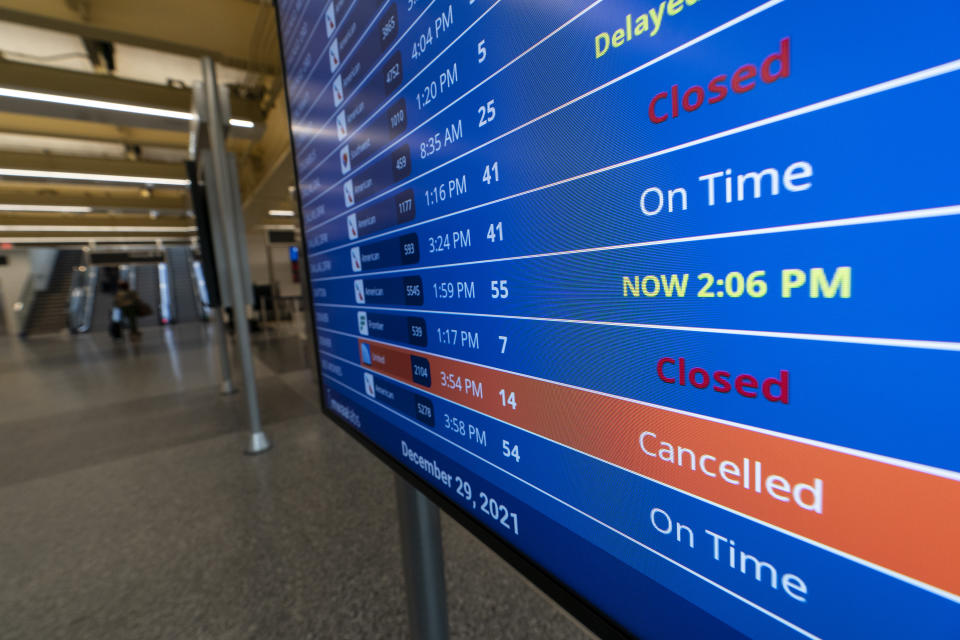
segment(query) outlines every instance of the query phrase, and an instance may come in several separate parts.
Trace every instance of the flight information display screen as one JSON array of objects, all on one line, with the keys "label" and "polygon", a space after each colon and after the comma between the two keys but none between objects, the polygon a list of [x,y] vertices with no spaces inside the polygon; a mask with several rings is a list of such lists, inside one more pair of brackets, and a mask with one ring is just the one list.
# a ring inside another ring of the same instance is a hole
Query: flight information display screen
[{"label": "flight information display screen", "polygon": [[560,1],[556,0],[280,0],[278,12],[325,410],[340,424],[421,479],[468,516],[482,537],[501,540],[624,634],[647,638],[960,637],[960,425],[955,374],[960,363],[958,125],[960,8],[949,2],[908,9],[902,3],[777,0]]}]

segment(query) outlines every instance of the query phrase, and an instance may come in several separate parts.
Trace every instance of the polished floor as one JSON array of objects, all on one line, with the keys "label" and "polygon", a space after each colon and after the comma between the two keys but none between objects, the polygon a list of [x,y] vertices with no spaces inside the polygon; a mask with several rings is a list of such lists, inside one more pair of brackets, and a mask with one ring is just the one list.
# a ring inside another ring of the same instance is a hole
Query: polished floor
[{"label": "polished floor", "polygon": [[[53,336],[22,341],[0,337],[0,637],[4,639],[297,639],[408,638],[392,473],[319,413],[316,388],[308,364],[308,350],[297,336],[277,329],[255,338],[258,389],[265,426],[276,447],[257,458],[244,456],[245,414],[242,397],[217,394],[217,357],[207,325],[194,324],[168,329],[147,329],[141,342],[114,344],[107,335]],[[442,519],[452,638],[580,639],[590,637],[517,573],[452,520]]]}]

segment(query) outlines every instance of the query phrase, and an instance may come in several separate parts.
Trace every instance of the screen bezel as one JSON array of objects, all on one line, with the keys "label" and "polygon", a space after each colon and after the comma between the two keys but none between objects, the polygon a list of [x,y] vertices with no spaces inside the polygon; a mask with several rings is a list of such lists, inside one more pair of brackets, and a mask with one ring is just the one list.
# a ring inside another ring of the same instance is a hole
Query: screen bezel
[{"label": "screen bezel", "polygon": [[306,243],[306,233],[299,187],[299,173],[292,129],[292,116],[288,97],[285,57],[279,2],[273,2],[281,62],[280,74],[283,82],[284,101],[287,114],[290,151],[296,185],[295,193],[301,238],[301,258],[304,263],[306,297],[309,302],[309,313],[312,349],[322,413],[342,430],[372,453],[402,479],[408,482],[510,565],[592,633],[605,640],[643,640],[627,630],[523,553],[489,530],[455,503],[401,463],[375,443],[361,434],[345,420],[326,406],[323,390],[323,373],[316,338],[315,308],[310,280],[309,253]]}]

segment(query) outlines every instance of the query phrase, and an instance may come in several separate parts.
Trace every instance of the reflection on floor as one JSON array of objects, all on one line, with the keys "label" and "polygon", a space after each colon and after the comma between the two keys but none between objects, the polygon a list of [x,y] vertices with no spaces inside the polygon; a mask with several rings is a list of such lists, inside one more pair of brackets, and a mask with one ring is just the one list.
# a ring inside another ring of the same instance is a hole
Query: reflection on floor
[{"label": "reflection on floor", "polygon": [[[407,638],[392,476],[388,469],[318,413],[317,390],[305,358],[309,351],[296,336],[276,331],[256,338],[258,389],[265,424],[276,449],[256,458],[243,457],[245,418],[242,397],[217,394],[218,363],[207,325],[195,324],[168,329],[148,328],[140,344],[113,343],[107,335],[55,336],[26,340],[0,339],[0,639],[78,639]],[[459,638],[583,638],[588,637],[514,571],[447,517],[443,520],[452,637]]]}]

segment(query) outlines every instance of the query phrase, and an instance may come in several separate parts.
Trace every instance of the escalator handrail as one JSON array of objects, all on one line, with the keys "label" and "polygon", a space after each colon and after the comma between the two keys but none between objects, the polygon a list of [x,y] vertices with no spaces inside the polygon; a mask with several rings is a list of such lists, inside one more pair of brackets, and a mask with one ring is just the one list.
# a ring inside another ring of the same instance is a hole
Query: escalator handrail
[{"label": "escalator handrail", "polygon": [[198,318],[205,321],[209,319],[209,313],[208,308],[203,303],[202,298],[196,276],[196,274],[191,256],[187,255],[186,263],[193,294],[193,300],[198,314]]},{"label": "escalator handrail", "polygon": [[93,266],[87,268],[87,281],[85,286],[84,301],[83,324],[77,327],[77,331],[83,333],[90,331],[94,312],[96,293],[99,280],[99,267]]}]

